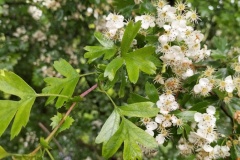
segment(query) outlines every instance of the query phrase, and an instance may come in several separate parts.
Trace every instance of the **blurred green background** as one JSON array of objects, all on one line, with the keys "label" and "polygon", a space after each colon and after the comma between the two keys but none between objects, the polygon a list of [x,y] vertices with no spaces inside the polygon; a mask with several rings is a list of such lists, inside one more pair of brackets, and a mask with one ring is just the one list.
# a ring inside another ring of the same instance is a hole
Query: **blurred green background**
[{"label": "blurred green background", "polygon": [[[82,74],[96,71],[99,60],[89,65],[83,57],[84,53],[83,46],[97,44],[96,40],[93,35],[94,31],[104,31],[104,16],[111,12],[115,12],[124,15],[126,19],[133,15],[145,13],[152,9],[150,4],[150,0],[145,0],[141,3],[137,4],[132,0],[66,0],[52,1],[56,3],[50,5],[48,1],[36,0],[0,0],[0,69],[5,69],[13,71],[21,77],[39,93],[45,85],[43,78],[50,76],[58,76],[52,65],[54,61],[64,57],[74,68],[79,69]],[[56,138],[61,147],[59,149],[53,141],[51,144],[53,156],[57,159],[72,159],[101,160],[101,146],[94,143],[95,138],[100,130],[102,125],[110,114],[113,108],[108,98],[100,92],[94,91],[85,98],[74,110],[71,115],[75,120],[70,129],[59,134]],[[200,30],[205,34],[205,42],[211,49],[215,49],[213,43],[213,37],[225,38],[229,46],[240,47],[240,1],[234,0],[212,0],[204,1],[188,0],[185,1],[188,6],[197,11],[201,19],[194,27]],[[42,123],[47,128],[51,130],[50,124],[51,122],[50,118],[56,114],[57,110],[52,105],[44,106],[46,98],[38,98],[32,110],[29,123],[14,140],[10,141],[10,134],[8,129],[0,139],[0,145],[10,152],[23,153],[29,153],[38,145],[39,137],[45,137],[48,135],[39,127],[38,123]],[[167,148],[159,148],[160,151],[155,158],[151,158],[151,152],[144,159],[180,159],[174,146],[168,145]],[[74,95],[78,95],[92,86],[97,82],[97,76],[92,75],[81,79],[75,91]],[[117,91],[113,88],[108,91],[118,105],[126,101],[128,95],[122,98],[117,97]],[[143,91],[141,79],[136,86],[127,86],[131,91],[135,91],[141,94]],[[14,99],[15,97],[10,96],[0,92],[0,99]],[[121,152],[118,152],[112,159],[121,159]],[[174,4],[175,0],[170,0],[169,4]],[[59,112],[63,113],[66,111],[62,108]]]}]

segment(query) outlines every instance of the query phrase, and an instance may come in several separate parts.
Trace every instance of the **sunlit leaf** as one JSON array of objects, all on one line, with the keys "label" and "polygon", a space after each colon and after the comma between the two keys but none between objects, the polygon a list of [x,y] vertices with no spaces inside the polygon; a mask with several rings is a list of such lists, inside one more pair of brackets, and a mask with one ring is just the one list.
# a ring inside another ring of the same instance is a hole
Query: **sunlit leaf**
[{"label": "sunlit leaf", "polygon": [[10,123],[13,118],[15,118],[14,119],[11,130],[11,139],[12,139],[17,135],[18,135],[21,130],[22,127],[25,127],[29,119],[31,109],[34,102],[36,98],[36,94],[34,90],[23,80],[18,76],[12,72],[1,70],[0,71],[0,90],[6,93],[18,96],[20,99],[19,101],[5,100],[0,100],[0,136],[2,135]]},{"label": "sunlit leaf", "polygon": [[155,52],[155,48],[151,46],[147,46],[147,47],[142,48],[129,53],[123,56],[124,59],[126,63],[127,72],[128,72],[129,79],[132,83],[136,83],[139,77],[139,70],[140,70],[148,74],[155,74],[156,69],[157,69],[155,65],[151,60],[151,57],[154,52]]},{"label": "sunlit leaf", "polygon": [[157,108],[153,107],[154,103],[150,102],[141,102],[137,103],[133,103],[128,105],[122,106],[121,106],[118,108],[123,115],[134,117],[151,117],[156,116],[159,111],[159,108]]},{"label": "sunlit leaf", "polygon": [[51,149],[51,147],[50,147],[48,142],[42,137],[40,137],[40,143],[43,148],[47,149]]},{"label": "sunlit leaf", "polygon": [[109,140],[110,137],[113,136],[113,135],[117,130],[119,126],[120,118],[120,116],[116,110],[115,109],[106,121],[102,127],[101,131],[100,132],[96,138],[95,142],[97,143],[101,143]]},{"label": "sunlit leaf", "polygon": [[125,138],[125,134],[124,123],[121,123],[121,124],[119,128],[115,133],[107,142],[103,144],[102,153],[102,154],[105,158],[109,158],[114,155],[119,148],[123,142],[123,141]]},{"label": "sunlit leaf", "polygon": [[93,62],[95,60],[105,54],[104,59],[109,59],[116,53],[117,49],[117,48],[113,46],[114,47],[107,48],[109,47],[95,46],[87,46],[83,49],[89,51],[84,54],[84,58],[87,58],[89,63]]},{"label": "sunlit leaf", "polygon": [[[80,76],[79,75],[76,71],[76,70],[72,68],[72,67],[69,63],[62,59],[58,61],[55,61],[53,65],[56,70],[62,75],[66,77],[64,78],[48,77],[43,80],[47,83],[47,86],[43,89],[43,93],[50,94],[57,94],[66,96],[70,98],[71,97],[78,82]],[[68,98],[62,97],[58,97],[55,105],[58,109],[59,108],[62,106],[63,106],[64,102],[68,100]],[[51,103],[56,97],[57,96],[52,96],[50,97],[49,97],[46,103],[47,104]]]},{"label": "sunlit leaf", "polygon": [[145,85],[145,90],[146,94],[151,101],[155,103],[159,100],[158,90],[156,89],[154,85],[149,83],[148,81]]},{"label": "sunlit leaf", "polygon": [[121,47],[121,55],[124,56],[128,51],[131,45],[133,40],[136,36],[138,32],[139,31],[141,26],[141,22],[139,20],[138,22],[134,24],[134,22],[132,21],[130,21],[127,26],[124,33],[122,40]]},{"label": "sunlit leaf", "polygon": [[0,159],[10,156],[10,154],[4,150],[4,148],[0,146]]},{"label": "sunlit leaf", "polygon": [[123,120],[124,122],[124,127],[126,130],[126,134],[129,134],[125,136],[129,138],[130,138],[130,139],[135,141],[139,143],[145,147],[149,149],[153,149],[157,147],[158,145],[155,139],[150,135],[149,134],[138,127],[130,121],[124,118]]},{"label": "sunlit leaf", "polygon": [[[68,116],[64,121],[63,123],[58,130],[57,134],[58,133],[59,133],[69,128],[70,128],[70,127],[74,121],[74,119],[72,117]],[[60,122],[63,118],[64,116],[60,113],[56,113],[58,114],[51,118],[52,123],[51,121],[50,127],[51,126],[52,126],[52,130],[53,129],[58,126]]]},{"label": "sunlit leaf", "polygon": [[117,71],[123,64],[124,60],[122,58],[118,57],[114,59],[107,65],[107,66],[104,73],[104,77],[108,77],[111,82],[114,78]]},{"label": "sunlit leaf", "polygon": [[133,137],[128,137],[130,138],[126,138],[128,139],[124,141],[124,145],[123,158],[125,160],[136,159],[141,160],[142,158],[142,153],[141,149],[137,143],[137,142],[131,139]]},{"label": "sunlit leaf", "polygon": [[113,41],[112,41],[108,39],[100,32],[95,32],[94,34],[95,38],[99,41],[99,43],[105,47],[113,47],[114,45]]}]

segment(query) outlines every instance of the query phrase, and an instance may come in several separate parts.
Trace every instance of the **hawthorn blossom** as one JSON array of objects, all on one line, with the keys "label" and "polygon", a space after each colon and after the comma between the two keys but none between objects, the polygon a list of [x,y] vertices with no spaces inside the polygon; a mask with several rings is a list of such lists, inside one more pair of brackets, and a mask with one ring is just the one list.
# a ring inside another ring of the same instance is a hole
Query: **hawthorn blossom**
[{"label": "hawthorn blossom", "polygon": [[152,122],[148,122],[146,125],[146,129],[147,128],[145,131],[152,136],[154,136],[154,134],[153,130],[157,129],[158,125],[156,122],[150,121]]},{"label": "hawthorn blossom", "polygon": [[148,15],[144,15],[140,16],[136,16],[135,18],[135,22],[140,21],[141,21],[141,27],[144,29],[148,29],[150,27],[154,27],[155,25],[155,17]]},{"label": "hawthorn blossom", "polygon": [[175,101],[175,97],[171,94],[161,94],[163,95],[159,96],[159,100],[157,102],[157,107],[160,108],[160,113],[164,114],[168,114],[171,111],[173,111],[179,108],[179,106],[177,102]]},{"label": "hawthorn blossom", "polygon": [[161,27],[167,22],[172,22],[175,18],[176,20],[176,8],[174,7],[169,6],[171,5],[166,5],[161,8],[158,7],[157,9],[158,15],[156,20],[156,24],[160,27]]},{"label": "hawthorn blossom", "polygon": [[32,16],[35,20],[39,20],[41,18],[42,14],[42,10],[38,9],[36,6],[30,6],[28,9],[28,11]]},{"label": "hawthorn blossom", "polygon": [[124,22],[122,21],[124,21],[124,17],[121,15],[119,15],[111,13],[106,17],[107,22],[106,25],[107,28],[112,29],[119,29],[123,27],[124,26]]},{"label": "hawthorn blossom", "polygon": [[210,83],[210,80],[206,78],[202,78],[199,80],[199,84],[196,84],[193,89],[194,91],[194,93],[203,95],[204,96],[208,95],[208,94],[212,89],[213,85],[214,84]]}]

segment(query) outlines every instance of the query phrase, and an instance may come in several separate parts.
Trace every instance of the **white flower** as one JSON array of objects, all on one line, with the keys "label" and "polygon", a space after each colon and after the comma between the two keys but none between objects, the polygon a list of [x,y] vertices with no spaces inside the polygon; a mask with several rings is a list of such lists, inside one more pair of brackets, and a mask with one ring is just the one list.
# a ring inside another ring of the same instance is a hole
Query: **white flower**
[{"label": "white flower", "polygon": [[160,113],[164,114],[168,114],[171,111],[178,109],[179,107],[178,103],[175,101],[175,97],[173,95],[169,94],[163,94],[159,97],[159,101],[158,99],[157,104],[158,108],[160,108]]},{"label": "white flower", "polygon": [[160,124],[166,119],[165,116],[161,115],[163,114],[158,114],[155,118],[155,122],[159,123]]},{"label": "white flower", "polygon": [[182,74],[182,78],[185,79],[192,76],[194,74],[192,69],[187,69],[187,71],[186,72]]},{"label": "white flower", "polygon": [[224,158],[230,156],[229,150],[230,152],[230,150],[228,146],[222,146],[216,145],[213,150],[214,150],[215,159],[216,158]]},{"label": "white flower", "polygon": [[158,125],[156,122],[147,122],[146,127],[147,129],[145,131],[152,136],[154,136],[154,134],[153,130],[157,129]]},{"label": "white flower", "polygon": [[28,11],[32,16],[35,20],[39,20],[41,18],[42,14],[42,10],[38,9],[36,6],[30,6],[28,9]]},{"label": "white flower", "polygon": [[214,132],[214,128],[210,126],[209,127],[201,129],[199,128],[196,133],[197,135],[206,140],[207,140],[208,143],[210,143],[216,140],[217,136],[216,138],[216,133]]},{"label": "white flower", "polygon": [[154,136],[154,132],[151,130],[146,129],[145,132],[147,132],[149,135]]},{"label": "white flower", "polygon": [[208,93],[212,90],[213,84],[210,83],[209,79],[205,78],[201,78],[199,81],[199,84],[196,84],[193,89],[196,94],[200,94],[199,93],[203,95],[204,96],[208,95]]},{"label": "white flower", "polygon": [[176,20],[176,13],[175,15],[176,9],[175,7],[171,7],[170,5],[166,5],[161,8],[157,8],[158,14],[156,21],[156,22],[160,28],[161,27],[166,23],[164,22],[172,22],[175,18]]},{"label": "white flower", "polygon": [[225,88],[225,89],[228,93],[232,93],[235,88],[235,86],[232,79],[231,75],[229,76],[227,76],[224,81],[225,81],[225,85],[226,83]]},{"label": "white flower", "polygon": [[162,134],[158,134],[155,139],[157,139],[155,140],[159,143],[157,144],[163,144],[165,140],[165,136]]},{"label": "white flower", "polygon": [[124,21],[124,17],[121,15],[114,14],[110,13],[106,18],[107,21],[106,26],[107,28],[111,30],[112,28],[113,30],[122,28],[124,26],[124,22],[122,21]]},{"label": "white flower", "polygon": [[240,54],[238,57],[238,63],[240,63]]},{"label": "white flower", "polygon": [[141,23],[141,26],[143,29],[148,29],[150,27],[154,27],[155,25],[155,17],[148,15],[144,15],[140,16],[136,16],[135,18],[135,22],[140,21],[141,21],[142,25]]},{"label": "white flower", "polygon": [[201,148],[205,149],[203,150],[207,152],[212,152],[213,151],[213,147],[208,144],[206,144]]},{"label": "white flower", "polygon": [[148,122],[146,126],[147,129],[150,130],[155,130],[158,126],[156,122]]},{"label": "white flower", "polygon": [[206,110],[207,113],[211,115],[214,115],[216,111],[216,108],[213,106],[208,106],[208,108]]}]

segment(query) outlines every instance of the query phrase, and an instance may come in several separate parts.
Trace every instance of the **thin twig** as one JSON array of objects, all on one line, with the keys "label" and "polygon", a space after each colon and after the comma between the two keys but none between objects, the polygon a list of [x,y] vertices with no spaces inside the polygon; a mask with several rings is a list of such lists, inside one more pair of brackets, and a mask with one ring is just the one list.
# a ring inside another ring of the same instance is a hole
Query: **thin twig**
[{"label": "thin twig", "polygon": [[[73,109],[77,103],[75,101],[68,110],[62,119],[59,123],[55,128],[49,135],[45,140],[46,142],[50,142],[51,141],[53,137],[64,122]],[[92,91],[97,88],[97,84],[96,84],[90,88],[79,96],[82,98],[88,94]],[[41,145],[39,145],[34,151],[29,154],[29,156],[33,156],[41,149]]]},{"label": "thin twig", "polygon": [[[54,142],[57,146],[61,153],[62,152],[64,154],[63,148],[62,147],[58,141],[53,137],[53,140]],[[49,135],[50,133],[50,132],[40,121],[38,124],[43,131]]]}]

